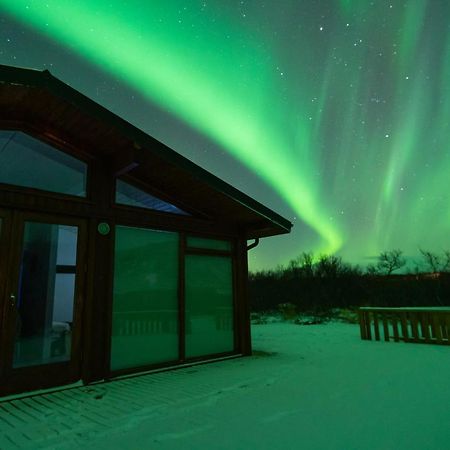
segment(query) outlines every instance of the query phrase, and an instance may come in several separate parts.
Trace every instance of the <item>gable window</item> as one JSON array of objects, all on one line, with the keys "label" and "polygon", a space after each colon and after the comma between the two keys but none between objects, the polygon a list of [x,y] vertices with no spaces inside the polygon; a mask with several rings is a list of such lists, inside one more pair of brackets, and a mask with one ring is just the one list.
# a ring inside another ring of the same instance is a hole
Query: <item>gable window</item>
[{"label": "gable window", "polygon": [[137,188],[121,180],[117,180],[116,185],[116,193],[115,200],[117,204],[138,207],[181,215],[191,215],[172,204],[153,196],[152,195]]},{"label": "gable window", "polygon": [[82,197],[86,197],[87,164],[47,144],[20,131],[0,130],[0,183],[8,184]]}]

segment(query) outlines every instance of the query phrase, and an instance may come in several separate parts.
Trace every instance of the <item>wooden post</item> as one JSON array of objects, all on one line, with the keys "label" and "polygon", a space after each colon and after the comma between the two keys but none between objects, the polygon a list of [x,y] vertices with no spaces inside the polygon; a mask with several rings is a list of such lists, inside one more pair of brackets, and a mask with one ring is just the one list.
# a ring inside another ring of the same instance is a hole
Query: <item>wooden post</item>
[{"label": "wooden post", "polygon": [[410,312],[409,315],[412,331],[413,338],[412,340],[417,343],[419,342],[418,324],[417,317],[417,313],[415,312]]},{"label": "wooden post", "polygon": [[431,341],[429,326],[428,316],[427,313],[423,312],[424,313],[420,313],[420,320],[422,332],[422,334],[426,343],[430,343]]},{"label": "wooden post", "polygon": [[394,340],[395,342],[399,342],[399,337],[398,322],[397,318],[394,314],[392,317],[392,324],[393,328]]},{"label": "wooden post", "polygon": [[442,334],[440,322],[438,313],[433,311],[430,315],[432,326],[436,340],[438,344],[442,344]]},{"label": "wooden post", "polygon": [[385,341],[389,341],[390,340],[389,331],[389,326],[388,319],[386,313],[383,312],[382,317],[383,325],[384,337]]},{"label": "wooden post", "polygon": [[236,261],[236,288],[237,298],[236,313],[239,339],[238,346],[243,355],[251,355],[252,351],[251,340],[250,315],[250,302],[248,290],[248,268],[247,243],[246,238],[242,237],[236,241],[235,263]]},{"label": "wooden post", "polygon": [[447,345],[450,345],[450,313],[445,313],[443,316],[443,326],[446,342]]},{"label": "wooden post", "polygon": [[378,315],[377,312],[373,312],[374,326],[375,338],[378,342],[380,340],[379,325],[378,319]]},{"label": "wooden post", "polygon": [[363,340],[367,340],[366,328],[365,323],[365,312],[359,309],[358,312],[360,329],[361,339]]},{"label": "wooden post", "polygon": [[405,311],[401,311],[399,314],[402,333],[402,337],[405,343],[409,341],[409,335],[406,317],[406,313]]}]

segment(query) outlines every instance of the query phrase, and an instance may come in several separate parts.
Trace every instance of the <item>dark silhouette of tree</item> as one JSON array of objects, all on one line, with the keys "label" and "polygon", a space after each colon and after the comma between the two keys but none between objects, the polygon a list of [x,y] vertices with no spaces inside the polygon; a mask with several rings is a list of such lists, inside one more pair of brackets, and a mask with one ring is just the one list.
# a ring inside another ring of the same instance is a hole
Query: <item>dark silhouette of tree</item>
[{"label": "dark silhouette of tree", "polygon": [[421,255],[423,259],[428,270],[432,272],[450,272],[450,251],[444,251],[442,255],[437,254],[427,250],[419,249]]},{"label": "dark silhouette of tree", "polygon": [[426,265],[428,269],[432,272],[437,272],[441,271],[443,264],[443,262],[439,256],[432,252],[421,249],[419,249],[419,250]]},{"label": "dark silhouette of tree", "polygon": [[405,266],[406,262],[405,258],[402,257],[402,251],[398,249],[393,250],[381,252],[378,258],[377,268],[381,271],[380,272],[386,275],[391,275],[395,271]]},{"label": "dark silhouette of tree", "polygon": [[[440,263],[440,273],[430,277],[428,273],[421,273],[420,267],[416,266],[414,270],[399,276],[388,276],[407,264],[399,249],[381,253],[376,264],[368,266],[364,271],[359,267],[343,262],[340,257],[332,256],[315,257],[310,253],[303,253],[284,266],[280,265],[273,269],[249,273],[249,292],[253,311],[281,310],[279,305],[288,305],[298,311],[326,312],[336,308],[352,308],[360,306],[439,306],[450,305],[450,274],[443,274],[443,270],[450,271],[450,251],[444,252],[438,255]],[[431,257],[434,265],[438,259]]]},{"label": "dark silhouette of tree", "polygon": [[444,260],[441,271],[448,272],[450,271],[450,251],[446,250],[448,251],[444,251]]},{"label": "dark silhouette of tree", "polygon": [[373,276],[375,275],[379,275],[379,270],[377,266],[373,264],[370,264],[366,266],[366,274],[369,275]]}]

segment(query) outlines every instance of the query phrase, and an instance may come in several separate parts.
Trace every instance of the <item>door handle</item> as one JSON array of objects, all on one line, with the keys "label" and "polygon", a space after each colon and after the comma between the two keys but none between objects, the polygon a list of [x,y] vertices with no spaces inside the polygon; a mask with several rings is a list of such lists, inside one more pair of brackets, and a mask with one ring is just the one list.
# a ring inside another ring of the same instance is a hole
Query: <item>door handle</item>
[{"label": "door handle", "polygon": [[16,296],[13,294],[11,294],[10,297],[11,306],[15,306],[16,302]]}]

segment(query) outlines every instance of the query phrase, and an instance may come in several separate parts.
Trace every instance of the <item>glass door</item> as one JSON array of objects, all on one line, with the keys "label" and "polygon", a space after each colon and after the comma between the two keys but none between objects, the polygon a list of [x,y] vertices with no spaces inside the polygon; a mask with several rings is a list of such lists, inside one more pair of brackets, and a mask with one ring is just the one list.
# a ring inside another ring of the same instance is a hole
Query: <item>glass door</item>
[{"label": "glass door", "polygon": [[81,312],[84,289],[84,268],[85,226],[84,221],[15,212],[12,216],[12,226],[10,231],[10,247],[7,262],[8,271],[3,294],[4,304],[4,327],[2,347],[6,349],[3,359],[3,372],[7,383],[1,383],[12,391],[41,388],[73,381],[80,378],[80,360]]}]

